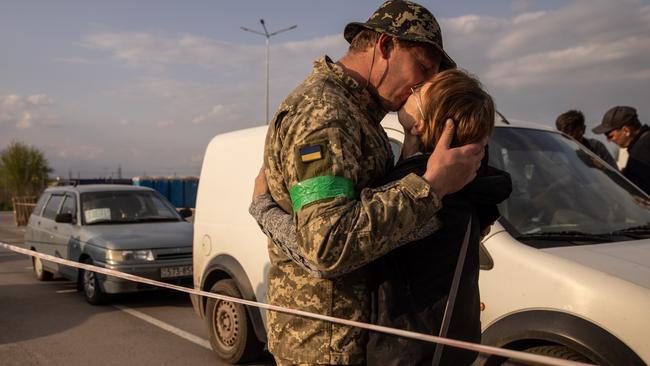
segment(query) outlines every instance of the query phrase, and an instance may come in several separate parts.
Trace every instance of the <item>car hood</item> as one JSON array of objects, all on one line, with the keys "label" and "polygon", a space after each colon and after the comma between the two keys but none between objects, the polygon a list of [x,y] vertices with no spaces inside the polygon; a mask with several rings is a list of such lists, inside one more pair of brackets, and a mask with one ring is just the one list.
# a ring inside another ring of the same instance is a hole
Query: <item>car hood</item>
[{"label": "car hood", "polygon": [[600,271],[646,288],[650,289],[650,239],[642,240],[580,246],[543,249],[543,251],[590,267]]},{"label": "car hood", "polygon": [[179,222],[143,223],[136,224],[104,225],[96,225],[84,226],[80,234],[80,240],[85,243],[111,249],[147,249],[181,247],[192,247],[193,228],[191,223],[181,221]]}]

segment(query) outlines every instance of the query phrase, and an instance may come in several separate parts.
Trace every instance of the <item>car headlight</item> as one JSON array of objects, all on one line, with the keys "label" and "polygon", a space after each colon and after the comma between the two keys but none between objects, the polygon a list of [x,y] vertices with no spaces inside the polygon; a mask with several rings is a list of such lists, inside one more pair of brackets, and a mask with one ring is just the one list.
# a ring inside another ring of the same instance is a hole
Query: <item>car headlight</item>
[{"label": "car headlight", "polygon": [[154,256],[151,250],[112,250],[110,249],[106,251],[106,261],[108,262],[115,263],[141,261],[154,261]]}]

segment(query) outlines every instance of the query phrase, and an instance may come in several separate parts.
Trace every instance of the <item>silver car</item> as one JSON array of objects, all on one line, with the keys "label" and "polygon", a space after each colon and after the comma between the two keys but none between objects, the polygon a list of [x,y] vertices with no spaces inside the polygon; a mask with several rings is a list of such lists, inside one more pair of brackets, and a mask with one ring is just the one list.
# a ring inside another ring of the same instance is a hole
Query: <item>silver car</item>
[{"label": "silver car", "polygon": [[[25,247],[43,253],[83,263],[91,264],[152,279],[175,283],[191,282],[192,270],[192,224],[183,219],[192,213],[185,209],[180,215],[166,199],[151,188],[122,185],[79,185],[48,188],[39,199],[29,220],[25,235]],[[86,300],[93,305],[103,303],[109,294],[132,292],[153,288],[141,284],[33,258],[33,264],[36,277],[40,280],[49,280],[55,273],[77,282],[78,290],[83,290]]]}]

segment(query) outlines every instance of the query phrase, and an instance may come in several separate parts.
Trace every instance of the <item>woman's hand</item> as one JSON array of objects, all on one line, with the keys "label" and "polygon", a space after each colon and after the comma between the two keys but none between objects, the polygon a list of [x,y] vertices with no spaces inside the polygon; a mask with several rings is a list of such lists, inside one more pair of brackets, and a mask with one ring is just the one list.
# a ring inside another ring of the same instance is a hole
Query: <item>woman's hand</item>
[{"label": "woman's hand", "polygon": [[258,174],[255,179],[255,183],[254,186],[252,199],[254,200],[257,197],[265,194],[270,193],[267,183],[266,174],[265,176],[264,166],[262,165]]}]

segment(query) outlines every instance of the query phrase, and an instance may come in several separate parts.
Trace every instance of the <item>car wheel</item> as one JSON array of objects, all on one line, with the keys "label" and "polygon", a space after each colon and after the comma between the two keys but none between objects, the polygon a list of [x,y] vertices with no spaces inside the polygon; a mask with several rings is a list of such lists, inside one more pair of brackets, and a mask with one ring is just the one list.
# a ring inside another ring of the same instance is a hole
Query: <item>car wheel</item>
[{"label": "car wheel", "polygon": [[[249,319],[245,306],[231,302],[207,298],[206,319],[212,348],[219,358],[228,363],[238,363],[252,361],[260,357],[264,348],[256,337],[253,327]],[[210,291],[216,293],[238,298],[242,297],[234,281],[230,279],[225,279],[214,284]]]},{"label": "car wheel", "polygon": [[[82,283],[82,287],[86,301],[93,305],[98,305],[102,304],[106,301],[107,295],[102,291],[98,281],[96,273],[91,271],[81,270],[80,276]],[[84,260],[85,264],[93,265],[93,261],[89,258],[88,258]]]},{"label": "car wheel", "polygon": [[[588,363],[594,363],[592,361],[576,351],[575,351],[568,347],[561,345],[546,345],[542,346],[538,346],[526,349],[523,351],[530,353],[552,357],[567,360]],[[529,364],[512,360],[508,360],[501,365],[506,366],[520,366],[527,365]]]},{"label": "car wheel", "polygon": [[43,264],[40,258],[36,257],[32,257],[32,261],[35,274],[36,278],[40,281],[47,281],[52,279],[54,275],[50,272],[45,270],[44,271]]}]

